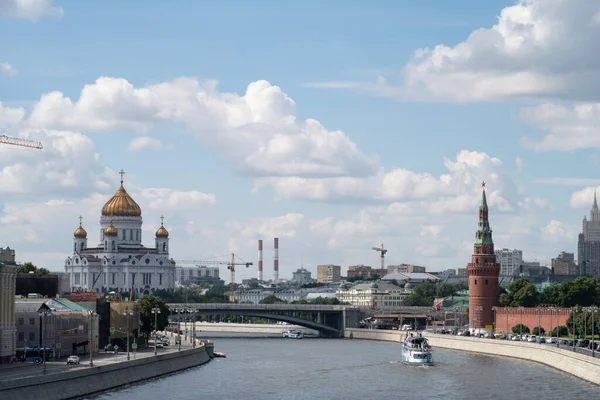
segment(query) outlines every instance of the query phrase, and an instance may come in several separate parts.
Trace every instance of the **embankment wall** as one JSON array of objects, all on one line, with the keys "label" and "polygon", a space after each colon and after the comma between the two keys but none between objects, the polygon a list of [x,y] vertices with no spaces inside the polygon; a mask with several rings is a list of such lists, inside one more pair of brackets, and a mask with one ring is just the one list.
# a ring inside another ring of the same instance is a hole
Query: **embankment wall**
[{"label": "embankment wall", "polygon": [[148,379],[172,373],[185,369],[201,365],[209,361],[210,359],[206,346],[201,345],[193,349],[189,349],[178,352],[165,353],[161,355],[85,369],[80,369],[62,373],[0,382],[0,400],[62,400],[75,398],[100,392]]},{"label": "embankment wall", "polygon": [[[203,332],[239,333],[262,334],[274,334],[281,335],[281,333],[289,329],[293,329],[301,331],[306,335],[311,335],[318,336],[319,332],[315,330],[295,325],[263,324],[251,324],[229,323],[202,323],[198,322],[195,327],[197,336],[202,336]],[[192,328],[191,323],[185,327],[183,323],[181,326],[181,330],[187,329],[188,333],[192,332]]]},{"label": "embankment wall", "polygon": [[[575,353],[570,350],[555,347],[555,345],[499,340],[435,334],[423,332],[433,347],[472,352],[491,355],[511,357],[540,363],[568,373],[595,384],[600,385],[600,360],[583,354]],[[407,332],[361,329],[346,329],[345,338],[402,342]]]}]

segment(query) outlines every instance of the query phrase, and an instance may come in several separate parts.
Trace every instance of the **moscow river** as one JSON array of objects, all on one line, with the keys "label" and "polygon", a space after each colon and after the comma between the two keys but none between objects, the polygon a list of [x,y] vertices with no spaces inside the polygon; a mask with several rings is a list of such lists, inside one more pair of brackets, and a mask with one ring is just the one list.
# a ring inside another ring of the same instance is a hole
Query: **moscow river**
[{"label": "moscow river", "polygon": [[302,340],[259,337],[234,337],[222,333],[211,336],[217,351],[225,352],[227,359],[214,359],[208,364],[176,374],[144,382],[88,398],[96,400],[112,400],[116,398],[131,400],[176,400],[250,399],[279,400],[322,399],[326,400],[391,399],[405,398],[414,400],[425,399],[533,399],[553,400],[600,398],[600,387],[542,365],[513,359],[439,349],[434,350],[435,367],[406,366],[400,362],[400,344],[392,342],[309,338]]}]

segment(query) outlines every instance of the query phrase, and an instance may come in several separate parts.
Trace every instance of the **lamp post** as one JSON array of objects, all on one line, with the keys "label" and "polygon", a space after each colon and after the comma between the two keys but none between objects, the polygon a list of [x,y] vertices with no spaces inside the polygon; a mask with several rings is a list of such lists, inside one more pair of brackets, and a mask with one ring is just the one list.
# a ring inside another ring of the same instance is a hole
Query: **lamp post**
[{"label": "lamp post", "polygon": [[93,319],[96,314],[96,312],[92,310],[89,310],[89,315],[90,319],[89,324],[89,337],[90,335],[89,342],[89,352],[90,354],[89,367],[93,367],[93,356],[92,345],[94,337],[93,336]]},{"label": "lamp post", "polygon": [[46,318],[48,315],[52,315],[52,314],[51,310],[46,309],[39,311],[39,314],[42,318],[42,346],[43,368],[43,375],[46,375],[47,371],[46,366],[46,344],[47,326],[47,322]]},{"label": "lamp post", "polygon": [[591,306],[593,307],[590,307],[592,315],[592,357],[595,357],[595,325],[594,327],[595,322],[594,317],[595,319],[595,313],[597,309],[597,307],[595,306]]},{"label": "lamp post", "polygon": [[128,317],[133,316],[133,311],[126,307],[124,312],[123,315],[125,315],[127,320],[127,361],[131,360],[130,359],[130,338],[129,340],[130,334],[130,321],[129,323],[130,318]]},{"label": "lamp post", "polygon": [[495,334],[496,324],[497,326],[496,322],[497,312],[498,307],[497,306],[493,306],[492,308],[494,315],[493,325],[492,334]]},{"label": "lamp post", "polygon": [[550,307],[549,309],[550,313],[550,340],[552,337],[553,333],[553,312],[555,309],[554,307]]},{"label": "lamp post", "polygon": [[196,333],[195,329],[196,321],[196,310],[194,309],[192,309],[192,348],[195,348],[196,346]]},{"label": "lamp post", "polygon": [[588,308],[586,307],[583,308],[584,318],[584,340],[587,339],[587,314]]},{"label": "lamp post", "polygon": [[518,308],[520,312],[520,327],[519,325],[520,331],[520,340],[522,339],[522,335],[523,321],[523,313],[524,307],[521,306]]},{"label": "lamp post", "polygon": [[178,351],[181,351],[181,313],[185,310],[181,309],[179,309],[177,310],[178,318]]},{"label": "lamp post", "polygon": [[151,309],[151,313],[154,314],[155,319],[154,330],[154,354],[156,357],[157,353],[157,338],[158,324],[157,322],[158,318],[158,314],[162,313],[161,312],[159,307],[155,307]]},{"label": "lamp post", "polygon": [[506,306],[504,308],[506,315],[506,335],[505,340],[508,340],[509,334],[509,313],[511,309],[510,307]]},{"label": "lamp post", "polygon": [[557,331],[557,341],[556,346],[559,347],[559,339],[558,341],[559,335],[559,314],[562,309],[560,308],[555,308],[556,314],[556,328],[555,328]]},{"label": "lamp post", "polygon": [[[536,309],[538,313],[538,335],[540,338],[542,334],[541,331],[541,315],[542,307],[539,307],[539,305]],[[538,343],[541,343],[541,340],[538,340]]]}]

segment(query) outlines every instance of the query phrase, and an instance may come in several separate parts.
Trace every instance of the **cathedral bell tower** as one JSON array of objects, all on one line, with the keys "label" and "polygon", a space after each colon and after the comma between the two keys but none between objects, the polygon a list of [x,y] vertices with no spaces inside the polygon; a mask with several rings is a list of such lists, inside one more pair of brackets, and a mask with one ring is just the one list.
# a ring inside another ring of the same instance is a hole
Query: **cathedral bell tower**
[{"label": "cathedral bell tower", "polygon": [[485,188],[485,182],[482,182],[482,196],[479,211],[479,219],[474,246],[474,251],[471,262],[467,264],[467,268],[469,279],[469,326],[474,329],[485,329],[490,332],[493,328],[494,320],[494,313],[492,307],[497,306],[499,293],[499,279],[500,265],[496,260],[492,235],[492,231],[489,224],[488,215],[488,209]]},{"label": "cathedral bell tower", "polygon": [[156,248],[159,254],[168,254],[169,250],[168,244],[169,240],[169,233],[164,226],[164,218],[165,217],[161,216],[161,226],[157,231],[155,235],[156,237],[155,242]]},{"label": "cathedral bell tower", "polygon": [[79,216],[80,224],[78,228],[74,231],[74,253],[78,253],[86,249],[87,247],[87,234],[86,230],[82,227],[82,218],[84,217]]}]

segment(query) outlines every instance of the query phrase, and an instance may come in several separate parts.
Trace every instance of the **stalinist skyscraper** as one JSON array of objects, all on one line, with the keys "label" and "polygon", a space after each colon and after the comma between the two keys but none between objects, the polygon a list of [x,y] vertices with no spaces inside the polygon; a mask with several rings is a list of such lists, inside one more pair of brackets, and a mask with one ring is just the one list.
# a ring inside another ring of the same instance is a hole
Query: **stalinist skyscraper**
[{"label": "stalinist skyscraper", "polygon": [[582,232],[579,236],[578,241],[578,266],[580,275],[590,275],[597,278],[600,264],[600,211],[598,207],[596,193],[594,192],[593,206],[590,211],[590,220],[585,215],[582,222]]}]

